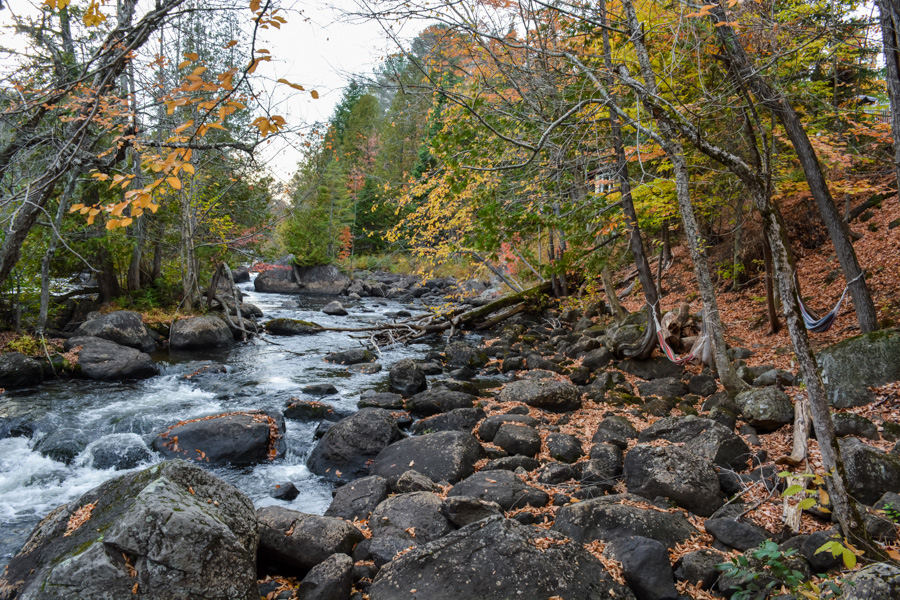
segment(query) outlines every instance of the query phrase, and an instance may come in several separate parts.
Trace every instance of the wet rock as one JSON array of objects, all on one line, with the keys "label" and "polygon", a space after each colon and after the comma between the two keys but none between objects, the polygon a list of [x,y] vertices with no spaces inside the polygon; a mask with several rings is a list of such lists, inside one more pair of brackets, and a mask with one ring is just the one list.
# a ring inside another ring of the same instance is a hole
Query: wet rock
[{"label": "wet rock", "polygon": [[301,287],[294,278],[292,269],[288,268],[275,268],[259,273],[254,282],[254,288],[256,292],[267,293],[292,294],[297,294],[301,292]]},{"label": "wet rock", "polygon": [[542,443],[540,435],[535,429],[520,424],[508,423],[504,423],[499,429],[493,440],[493,442],[511,455],[520,455],[534,457],[540,452]]},{"label": "wet rock", "polygon": [[863,416],[852,413],[834,413],[832,417],[835,429],[835,433],[838,437],[851,436],[875,440],[880,438],[877,427],[873,422]]},{"label": "wet rock", "polygon": [[575,436],[568,434],[555,432],[549,434],[546,439],[547,449],[551,457],[555,460],[566,463],[576,463],[583,455],[583,449],[579,440]]},{"label": "wet rock", "polygon": [[[108,481],[69,504],[55,509],[37,526],[22,551],[11,560],[0,581],[0,598],[22,600],[73,600],[95,598],[126,598],[162,600],[257,600],[256,567],[257,525],[252,502],[235,488],[201,468],[181,461],[164,463]],[[71,524],[85,523],[73,529]]]},{"label": "wet rock", "polygon": [[764,432],[774,431],[792,422],[794,411],[790,397],[782,391],[769,387],[770,388],[755,389],[742,392],[735,399],[744,417],[750,425]]},{"label": "wet rock", "polygon": [[875,395],[867,388],[900,380],[900,331],[879,331],[850,338],[817,352],[817,359],[828,394],[829,402],[836,408],[845,408],[864,405],[875,401]]},{"label": "wet rock", "polygon": [[876,563],[851,574],[845,580],[842,590],[841,600],[893,600],[900,597],[900,568],[890,563]]},{"label": "wet rock", "polygon": [[78,461],[89,467],[102,470],[109,469],[121,470],[134,468],[141,464],[150,462],[154,456],[139,435],[132,433],[117,433],[108,435],[88,444]]},{"label": "wet rock", "polygon": [[297,588],[297,592],[303,600],[347,600],[352,590],[352,580],[353,560],[345,554],[334,554],[313,568],[300,583]]},{"label": "wet rock", "polygon": [[374,374],[379,372],[383,369],[382,365],[375,363],[360,363],[348,366],[347,371],[354,374]]},{"label": "wet rock", "polygon": [[697,531],[684,517],[678,514],[640,508],[618,503],[624,500],[647,502],[644,498],[629,494],[606,496],[583,501],[560,508],[555,519],[552,529],[582,543],[589,543],[596,540],[609,541],[630,536],[640,536],[654,539],[671,548],[695,535]]},{"label": "wet rock", "polygon": [[477,400],[475,396],[464,392],[454,391],[443,388],[434,388],[414,395],[407,401],[406,406],[411,413],[419,415],[430,415],[447,412],[461,408],[472,408]]},{"label": "wet rock", "polygon": [[358,408],[372,407],[386,409],[402,409],[404,403],[401,395],[392,393],[383,393],[367,392],[362,394],[357,404]]},{"label": "wet rock", "polygon": [[233,271],[232,275],[235,283],[247,283],[251,280],[249,268],[247,267],[239,267]]},{"label": "wet rock", "polygon": [[214,465],[248,466],[267,462],[283,455],[286,447],[284,439],[285,427],[281,412],[247,411],[220,414],[176,423],[157,435],[153,443],[154,450],[167,458],[176,458]]},{"label": "wet rock", "polygon": [[[81,429],[63,428],[51,431],[34,443],[34,450],[44,456],[68,465],[84,450],[88,443],[88,434]],[[0,437],[6,437],[1,430]]]},{"label": "wet rock", "polygon": [[449,344],[445,349],[446,362],[448,366],[456,368],[467,367],[474,369],[480,368],[487,364],[488,360],[486,353],[482,350],[474,348],[462,342],[454,342]]},{"label": "wet rock", "polygon": [[677,446],[658,447],[639,445],[630,450],[625,458],[624,473],[627,487],[630,492],[651,499],[661,496],[668,498],[677,504],[701,516],[709,516],[725,503],[724,496],[720,488],[716,472],[711,462]]},{"label": "wet rock", "polygon": [[336,409],[332,405],[322,402],[291,398],[283,411],[284,417],[289,419],[307,422],[324,420],[336,422],[350,415]]},{"label": "wet rock", "polygon": [[365,538],[356,527],[342,519],[308,514],[278,506],[269,506],[257,509],[257,518],[259,525],[259,562],[270,566],[277,565],[292,569],[298,569],[303,572],[308,571],[335,553],[351,554],[355,546]]},{"label": "wet rock", "polygon": [[419,545],[438,539],[453,530],[453,526],[440,512],[442,501],[438,495],[430,492],[412,492],[389,497],[377,506],[369,519],[369,526],[374,538],[383,536],[414,540]]},{"label": "wet rock", "polygon": [[289,502],[294,500],[299,496],[300,492],[292,482],[287,482],[282,484],[276,485],[269,495],[273,498]]},{"label": "wet rock", "polygon": [[334,395],[338,393],[337,388],[331,384],[314,384],[305,386],[302,390],[303,394],[322,396]]},{"label": "wet rock", "polygon": [[858,501],[871,506],[887,491],[900,493],[900,457],[885,453],[878,449],[868,445],[855,438],[843,438],[838,441],[845,468],[849,493]]},{"label": "wet rock", "polygon": [[[408,597],[411,589],[417,590],[416,595],[423,598],[468,598],[476,590],[479,600],[507,600],[514,589],[517,600],[544,600],[553,596],[560,596],[570,600],[589,600],[601,598],[635,599],[629,589],[614,582],[600,562],[580,546],[550,532],[522,525],[507,519],[494,517],[472,524],[429,544],[415,548],[384,566],[368,591],[371,600],[397,600]],[[552,542],[545,550],[538,543],[538,538],[550,537]],[[523,585],[523,575],[527,573],[527,585]]]},{"label": "wet rock", "polygon": [[391,390],[407,397],[414,395],[427,389],[427,382],[425,374],[413,359],[403,359],[394,364],[391,368],[389,374],[389,383]]},{"label": "wet rock", "polygon": [[472,431],[485,416],[484,411],[480,408],[463,408],[425,418],[415,423],[412,429],[413,434],[418,435],[443,431],[459,431],[468,433]]},{"label": "wet rock", "polygon": [[158,368],[149,355],[138,350],[122,346],[100,338],[90,337],[74,337],[66,340],[63,348],[67,351],[80,346],[77,362],[74,368],[75,373],[84,378],[98,380],[144,379],[158,374]]},{"label": "wet rock", "polygon": [[553,380],[526,380],[508,383],[500,393],[500,401],[505,402],[522,402],[533,407],[554,412],[566,412],[580,409],[582,404],[580,392],[576,386],[570,383]]},{"label": "wet rock", "polygon": [[622,571],[626,582],[638,600],[679,600],[679,595],[675,587],[675,580],[669,560],[667,548],[657,540],[638,536],[616,539],[609,545],[608,552],[622,564]]},{"label": "wet rock", "polygon": [[474,473],[474,464],[486,456],[482,445],[469,433],[447,431],[408,438],[392,444],[379,453],[371,467],[372,473],[387,478],[393,488],[401,475],[410,469],[415,469],[435,482],[445,481],[455,483]]},{"label": "wet rock", "polygon": [[44,379],[41,362],[17,352],[8,352],[0,355],[0,387],[10,389],[38,385]]},{"label": "wet rock", "polygon": [[310,335],[320,333],[322,330],[321,326],[313,322],[301,320],[284,318],[277,318],[269,321],[264,324],[266,331],[274,335],[285,336]]},{"label": "wet rock", "polygon": [[234,337],[227,325],[223,320],[217,317],[208,315],[187,318],[176,321],[172,327],[169,341],[171,349],[182,350],[199,350],[229,346],[234,344]]},{"label": "wet rock", "polygon": [[325,516],[342,518],[350,521],[357,519],[366,520],[377,505],[387,498],[388,490],[388,484],[386,479],[378,476],[367,476],[348,483],[336,489],[332,503],[326,511]]},{"label": "wet rock", "polygon": [[84,337],[96,337],[107,340],[120,345],[136,349],[145,352],[152,352],[156,347],[154,335],[143,324],[140,314],[130,311],[117,311],[100,316],[84,323],[75,330],[74,335]]},{"label": "wet rock", "polygon": [[335,300],[325,305],[321,310],[324,314],[332,316],[347,316],[348,312],[339,301]]},{"label": "wet rock", "polygon": [[375,360],[375,356],[369,350],[359,348],[348,350],[329,354],[325,356],[324,360],[331,363],[345,365],[353,365],[361,363],[371,362]]},{"label": "wet rock", "polygon": [[374,408],[365,408],[338,422],[327,431],[312,451],[307,461],[307,467],[315,474],[337,480],[351,481],[369,474],[369,461],[375,459],[381,451],[399,438],[400,433],[395,420],[388,411]]},{"label": "wet rock", "polygon": [[504,511],[527,506],[541,507],[549,504],[549,496],[541,490],[527,485],[512,472],[503,470],[491,471],[482,470],[454,485],[447,497],[470,496],[485,501],[497,503]]}]

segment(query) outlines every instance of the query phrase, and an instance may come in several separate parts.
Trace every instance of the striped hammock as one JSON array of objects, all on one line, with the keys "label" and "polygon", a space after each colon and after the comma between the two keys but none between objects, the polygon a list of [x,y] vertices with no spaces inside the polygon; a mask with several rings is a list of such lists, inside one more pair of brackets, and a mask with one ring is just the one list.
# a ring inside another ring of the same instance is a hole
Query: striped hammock
[{"label": "striped hammock", "polygon": [[665,333],[658,319],[656,312],[655,307],[651,307],[651,313],[653,317],[657,337],[661,350],[669,361],[679,365],[684,365],[696,359],[702,359],[702,350],[705,346],[706,342],[705,321],[701,334],[695,342],[689,354],[679,358],[665,340]]},{"label": "striped hammock", "polygon": [[818,319],[814,318],[809,311],[798,294],[797,297],[802,316],[807,330],[816,333],[823,333],[828,331],[835,322],[847,293],[850,285],[862,277],[864,273],[860,273],[857,277],[847,283],[836,305],[825,315]]}]

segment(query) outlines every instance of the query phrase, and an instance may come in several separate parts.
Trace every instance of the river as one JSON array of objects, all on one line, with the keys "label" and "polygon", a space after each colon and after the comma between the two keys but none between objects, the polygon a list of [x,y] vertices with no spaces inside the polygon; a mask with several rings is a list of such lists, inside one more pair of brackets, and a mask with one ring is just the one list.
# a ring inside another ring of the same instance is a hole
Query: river
[{"label": "river", "polygon": [[[156,433],[179,421],[233,410],[282,409],[290,397],[302,397],[302,388],[310,384],[331,383],[340,391],[338,395],[321,399],[342,409],[355,410],[360,393],[369,389],[385,389],[388,366],[404,357],[421,357],[432,347],[424,343],[387,349],[379,361],[387,368],[377,374],[348,374],[346,367],[323,362],[325,353],[357,347],[362,343],[345,333],[326,332],[312,336],[270,337],[276,345],[259,340],[214,352],[193,353],[158,352],[154,357],[161,368],[161,374],[148,380],[127,382],[99,382],[67,378],[50,381],[35,388],[5,392],[0,397],[0,417],[21,416],[36,432],[30,437],[10,437],[0,440],[0,570],[7,564],[42,517],[57,506],[72,501],[91,488],[129,471],[99,470],[85,465],[82,453],[68,465],[44,456],[33,448],[48,435],[65,431],[87,444],[110,434],[137,434],[149,447]],[[309,472],[304,462],[314,442],[313,433],[317,424],[286,420],[287,453],[283,459],[250,468],[212,468],[213,472],[245,492],[258,507],[276,503],[304,512],[322,514],[330,503],[332,486]],[[261,321],[281,317],[312,320],[322,325],[357,326],[388,318],[384,314],[404,309],[422,311],[391,300],[369,298],[344,304],[351,315],[333,318],[319,311],[331,298],[255,293],[252,283],[241,284],[245,302],[256,304],[266,314]],[[275,485],[291,481],[301,492],[293,502],[277,501],[268,495]],[[185,377],[211,361],[227,365],[227,373],[189,378]],[[300,308],[283,308],[284,302],[294,300]],[[143,468],[161,459],[154,454],[151,460],[136,468]]]}]

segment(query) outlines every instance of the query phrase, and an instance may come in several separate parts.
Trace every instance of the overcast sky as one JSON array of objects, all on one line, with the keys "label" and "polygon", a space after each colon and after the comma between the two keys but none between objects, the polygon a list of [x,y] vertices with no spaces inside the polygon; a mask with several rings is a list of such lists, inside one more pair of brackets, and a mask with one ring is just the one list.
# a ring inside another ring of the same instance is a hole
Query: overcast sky
[{"label": "overcast sky", "polygon": [[[357,10],[354,0],[285,0],[282,5],[287,7],[287,24],[280,29],[261,31],[257,47],[270,50],[273,57],[272,63],[262,63],[256,74],[271,84],[260,84],[274,89],[272,113],[284,116],[292,127],[328,119],[340,98],[350,75],[360,73],[369,74],[385,55],[394,50],[376,22],[349,22],[341,13]],[[286,139],[264,144],[260,157],[269,172],[280,181],[289,180],[301,155],[297,147],[300,140],[289,135]],[[4,6],[0,11],[0,38],[3,45],[21,48],[8,28],[11,22],[10,8],[20,15],[37,14],[43,0],[0,0]],[[283,85],[273,84],[280,77],[320,93],[316,101],[307,93],[297,92]],[[0,56],[0,71],[6,72],[9,57]],[[109,1],[102,9],[107,14],[111,14],[113,4]],[[153,4],[147,0],[140,0],[138,7]],[[86,4],[88,0],[72,0],[76,3]]]}]

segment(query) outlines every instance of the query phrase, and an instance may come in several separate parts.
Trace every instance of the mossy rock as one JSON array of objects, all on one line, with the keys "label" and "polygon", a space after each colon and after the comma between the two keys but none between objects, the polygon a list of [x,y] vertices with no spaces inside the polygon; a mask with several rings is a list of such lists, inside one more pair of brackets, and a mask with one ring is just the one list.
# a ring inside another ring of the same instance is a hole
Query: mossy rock
[{"label": "mossy rock", "polygon": [[831,346],[819,352],[817,356],[823,379],[827,389],[829,403],[838,408],[845,408],[865,405],[875,401],[875,395],[868,388],[900,380],[900,330],[885,330],[857,336]]},{"label": "mossy rock", "polygon": [[290,336],[299,335],[309,335],[318,333],[322,331],[322,327],[313,322],[295,319],[281,318],[268,321],[264,326],[267,331],[274,335]]}]

